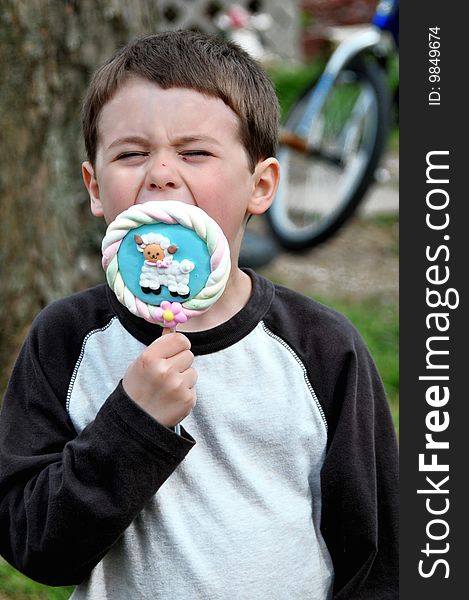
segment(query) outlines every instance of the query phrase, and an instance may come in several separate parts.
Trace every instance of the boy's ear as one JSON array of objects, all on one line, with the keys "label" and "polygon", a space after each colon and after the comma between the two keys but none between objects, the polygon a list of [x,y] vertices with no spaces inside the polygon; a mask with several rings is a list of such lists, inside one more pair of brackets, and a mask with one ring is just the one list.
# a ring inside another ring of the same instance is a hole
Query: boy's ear
[{"label": "boy's ear", "polygon": [[277,159],[273,157],[269,157],[256,165],[253,176],[254,186],[251,198],[246,211],[251,214],[263,214],[271,205],[275,196],[279,183],[280,167]]},{"label": "boy's ear", "polygon": [[89,161],[82,162],[82,174],[84,182],[90,198],[91,208],[92,214],[97,217],[103,217],[104,215],[102,204],[100,198],[99,186],[95,175],[95,171],[92,165]]}]

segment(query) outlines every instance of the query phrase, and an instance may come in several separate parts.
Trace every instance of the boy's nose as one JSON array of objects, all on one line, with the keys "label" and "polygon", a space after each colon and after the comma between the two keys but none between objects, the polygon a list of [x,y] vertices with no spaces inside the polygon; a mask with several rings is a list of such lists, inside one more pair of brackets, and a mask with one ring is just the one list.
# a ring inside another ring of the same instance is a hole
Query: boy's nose
[{"label": "boy's nose", "polygon": [[176,189],[178,186],[178,178],[176,173],[168,161],[163,161],[160,159],[156,159],[149,165],[149,169],[147,175],[146,188],[149,190],[155,190]]}]

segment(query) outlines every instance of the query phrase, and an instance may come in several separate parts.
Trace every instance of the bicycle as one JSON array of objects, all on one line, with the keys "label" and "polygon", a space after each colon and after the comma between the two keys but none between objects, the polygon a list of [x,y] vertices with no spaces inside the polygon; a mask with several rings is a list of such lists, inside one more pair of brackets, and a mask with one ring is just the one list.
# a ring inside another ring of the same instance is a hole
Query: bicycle
[{"label": "bicycle", "polygon": [[319,80],[309,86],[288,114],[281,132],[277,157],[281,166],[281,182],[275,199],[267,214],[267,221],[273,234],[282,246],[290,250],[301,250],[315,246],[333,235],[354,212],[362,200],[372,180],[386,143],[390,121],[390,92],[386,80],[387,62],[394,51],[398,49],[399,0],[386,0],[379,3],[369,28],[339,43],[329,59]]}]

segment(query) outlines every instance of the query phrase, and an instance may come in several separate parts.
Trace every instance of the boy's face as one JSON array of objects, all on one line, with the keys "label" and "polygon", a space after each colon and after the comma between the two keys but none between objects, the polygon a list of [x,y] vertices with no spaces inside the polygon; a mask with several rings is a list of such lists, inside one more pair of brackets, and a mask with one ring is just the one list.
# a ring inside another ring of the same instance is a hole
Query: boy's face
[{"label": "boy's face", "polygon": [[95,167],[87,162],[83,164],[83,176],[90,195],[93,215],[104,218],[108,224],[125,208],[152,200],[175,200],[200,207],[219,223],[234,250],[240,244],[244,220],[247,213],[259,214],[267,210],[274,196],[278,178],[278,165],[273,157],[257,164],[254,174],[250,172],[247,154],[239,138],[237,116],[221,99],[207,96],[193,90],[181,88],[163,89],[148,80],[134,78],[125,83],[110,101],[102,108],[98,125],[99,136]]}]

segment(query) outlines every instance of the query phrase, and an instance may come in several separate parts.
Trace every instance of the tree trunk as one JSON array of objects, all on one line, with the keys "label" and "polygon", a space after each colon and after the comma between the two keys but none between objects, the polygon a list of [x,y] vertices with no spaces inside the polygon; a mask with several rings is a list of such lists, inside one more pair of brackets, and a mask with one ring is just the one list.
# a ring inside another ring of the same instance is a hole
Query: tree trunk
[{"label": "tree trunk", "polygon": [[80,130],[80,112],[81,100],[92,71],[116,49],[136,35],[150,31],[155,20],[153,2],[126,0],[3,0],[0,6],[0,326],[0,392],[2,392],[17,351],[33,318],[45,305],[53,300],[103,279],[96,253],[105,225],[96,226],[89,215],[87,195],[81,180],[81,162],[85,159]]}]

